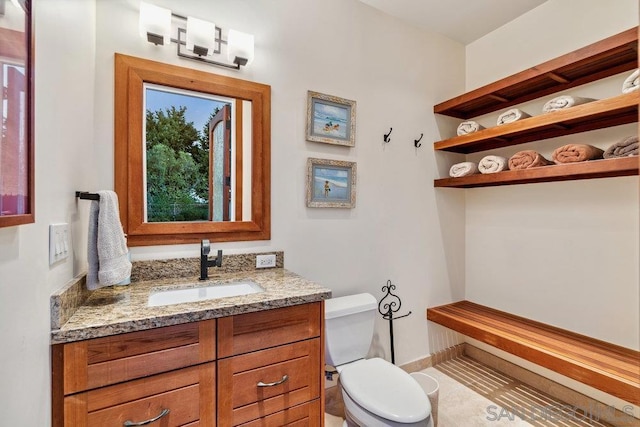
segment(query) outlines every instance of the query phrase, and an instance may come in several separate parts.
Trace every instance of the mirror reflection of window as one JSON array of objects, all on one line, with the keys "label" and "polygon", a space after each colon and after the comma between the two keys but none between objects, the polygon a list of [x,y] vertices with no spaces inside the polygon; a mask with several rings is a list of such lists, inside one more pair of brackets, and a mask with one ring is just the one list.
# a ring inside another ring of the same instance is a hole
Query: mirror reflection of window
[{"label": "mirror reflection of window", "polygon": [[0,79],[3,88],[0,106],[0,117],[2,121],[2,127],[0,137],[0,216],[7,215],[18,215],[28,213],[29,207],[29,155],[27,135],[28,118],[27,105],[27,94],[28,84],[25,67],[26,55],[25,13],[21,5],[12,2],[0,1]]},{"label": "mirror reflection of window", "polygon": [[233,113],[236,100],[145,83],[144,96],[145,122],[143,128],[145,132],[143,140],[145,156],[144,162],[146,197],[146,222],[203,221],[229,221],[235,218],[234,208],[235,162]]}]

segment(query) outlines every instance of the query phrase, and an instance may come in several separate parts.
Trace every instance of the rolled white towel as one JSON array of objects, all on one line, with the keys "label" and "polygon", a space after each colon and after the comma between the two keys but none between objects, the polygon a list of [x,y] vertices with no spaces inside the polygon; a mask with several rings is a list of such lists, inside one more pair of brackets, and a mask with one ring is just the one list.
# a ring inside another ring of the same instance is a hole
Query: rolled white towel
[{"label": "rolled white towel", "polygon": [[457,131],[457,135],[460,136],[476,132],[480,130],[484,129],[484,127],[476,122],[474,121],[464,121],[458,126]]},{"label": "rolled white towel", "polygon": [[460,177],[466,176],[478,173],[478,166],[473,162],[462,162],[453,165],[450,169],[449,174],[450,176],[455,178]]},{"label": "rolled white towel", "polygon": [[576,105],[584,104],[596,100],[592,98],[576,97],[568,95],[563,95],[554,98],[546,102],[543,107],[543,113],[547,113],[555,111],[572,107]]},{"label": "rolled white towel", "polygon": [[478,165],[479,171],[483,174],[487,174],[500,172],[509,169],[508,164],[508,160],[504,157],[492,155],[488,155],[481,159]]},{"label": "rolled white towel", "polygon": [[622,86],[622,93],[629,93],[634,91],[640,89],[640,69],[636,69],[630,76],[625,79]]},{"label": "rolled white towel", "polygon": [[497,122],[497,125],[501,125],[514,122],[531,116],[527,113],[519,109],[515,108],[507,111],[499,115]]}]

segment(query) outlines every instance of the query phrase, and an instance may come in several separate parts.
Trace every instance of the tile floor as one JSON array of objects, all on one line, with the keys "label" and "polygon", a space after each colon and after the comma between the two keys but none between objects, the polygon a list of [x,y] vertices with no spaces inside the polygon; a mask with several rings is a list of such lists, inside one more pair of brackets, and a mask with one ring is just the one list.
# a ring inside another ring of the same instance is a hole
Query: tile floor
[{"label": "tile floor", "polygon": [[[520,382],[466,356],[461,356],[421,371],[435,378],[439,382],[438,405],[438,427],[471,427],[480,426],[501,427],[505,426],[512,427],[532,426],[537,427],[584,427],[588,426],[607,427],[613,425],[598,420],[597,414],[574,409],[541,391]],[[327,390],[326,411],[336,417],[343,416],[343,408],[337,387]],[[637,426],[636,419],[625,419],[614,426]],[[340,426],[341,420],[328,416],[326,426]]]}]

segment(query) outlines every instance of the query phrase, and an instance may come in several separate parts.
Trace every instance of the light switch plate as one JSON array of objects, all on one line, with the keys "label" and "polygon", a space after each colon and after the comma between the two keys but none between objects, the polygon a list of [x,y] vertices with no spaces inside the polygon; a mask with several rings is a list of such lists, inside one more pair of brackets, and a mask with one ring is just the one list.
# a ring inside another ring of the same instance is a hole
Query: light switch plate
[{"label": "light switch plate", "polygon": [[49,265],[52,265],[68,257],[71,250],[71,247],[69,231],[69,227],[67,223],[59,223],[57,224],[50,224],[49,231]]}]

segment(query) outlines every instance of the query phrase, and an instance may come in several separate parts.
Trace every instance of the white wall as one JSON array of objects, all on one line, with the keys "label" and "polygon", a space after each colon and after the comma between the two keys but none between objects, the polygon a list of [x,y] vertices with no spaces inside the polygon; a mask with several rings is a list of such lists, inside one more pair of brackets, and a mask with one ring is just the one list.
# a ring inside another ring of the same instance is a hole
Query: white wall
[{"label": "white wall", "polygon": [[[466,298],[473,301],[638,350],[640,344],[638,238],[639,201],[637,177],[616,178],[466,190]],[[467,90],[473,89],[638,25],[638,2],[634,0],[550,0],[539,7],[466,47],[467,55]],[[508,156],[522,149],[536,149],[548,157],[556,147],[569,143],[588,143],[604,148],[625,136],[636,134],[638,125],[632,124],[495,151]],[[566,92],[576,95],[604,98],[621,94],[622,81],[630,72]],[[543,101],[521,105],[524,111],[539,115]],[[480,119],[494,125],[497,114]],[[488,152],[469,157],[477,160]]]},{"label": "white wall", "polygon": [[86,214],[76,206],[73,192],[77,189],[89,188],[95,185],[94,165],[98,162],[93,153],[94,32],[95,6],[93,1],[56,0],[35,2],[36,57],[35,88],[35,138],[36,220],[34,224],[0,229],[0,339],[2,343],[0,354],[0,399],[2,403],[2,425],[45,426],[51,424],[49,341],[50,324],[49,301],[51,291],[60,287],[83,267],[84,251],[77,252],[67,261],[48,267],[48,224],[56,222],[69,222],[74,248],[82,248],[86,241]]},{"label": "white wall", "polygon": [[[195,0],[176,2],[156,0],[157,5],[172,8],[176,13],[213,19],[226,31],[229,27],[255,34],[257,56],[251,66],[238,73],[178,58],[174,49],[157,48],[137,36],[137,0],[97,1],[97,25],[96,104],[96,136],[99,146],[99,179],[101,187],[112,188],[113,52],[117,52],[270,84],[272,88],[272,241],[250,242],[215,245],[227,252],[279,249],[285,250],[285,267],[332,289],[335,296],[368,291],[381,298],[381,287],[391,278],[403,300],[403,312],[411,310],[414,315],[396,323],[396,360],[401,363],[426,356],[430,352],[424,311],[427,306],[463,298],[463,193],[438,204],[431,180],[438,175],[431,143],[439,138],[432,112],[432,104],[464,90],[464,46],[448,39],[410,27],[355,0],[219,1],[211,4]],[[310,209],[305,206],[306,161],[309,156],[358,162],[356,209]],[[305,141],[306,99],[308,89],[357,101],[357,128],[355,149]],[[134,259],[197,255],[196,244],[170,247],[133,248]],[[388,341],[387,325],[380,324],[374,351],[383,353]],[[392,142],[384,147],[381,137],[393,126]],[[424,133],[422,149],[416,151],[412,141]],[[113,22],[118,22],[118,31],[113,31]]]},{"label": "white wall", "polygon": [[[403,363],[430,353],[424,310],[428,305],[450,302],[463,296],[463,198],[462,193],[437,204],[431,180],[438,175],[430,142],[438,138],[431,108],[434,102],[463,91],[464,47],[447,39],[410,28],[354,0],[325,2],[303,1],[219,1],[213,6],[195,0],[183,1],[176,12],[209,18],[215,16],[218,23],[256,34],[256,60],[251,67],[239,74],[177,59],[173,50],[161,50],[138,38],[138,0],[51,0],[36,3],[36,224],[0,230],[0,337],[4,345],[0,357],[0,398],[4,403],[3,424],[45,426],[50,424],[49,294],[86,268],[86,226],[88,203],[74,200],[74,190],[113,189],[113,52],[119,52],[262,82],[272,85],[272,241],[220,245],[225,251],[284,249],[287,267],[334,289],[336,295],[368,291],[380,297],[380,288],[391,278],[413,316],[396,324],[398,362]],[[310,156],[358,161],[358,206],[351,210],[306,209],[304,202],[305,163]],[[307,90],[316,90],[358,101],[357,147],[351,149],[304,142],[304,132]],[[70,260],[48,267],[48,224],[67,221],[71,227],[74,253]],[[197,255],[197,244],[178,247],[135,248],[134,259]],[[382,324],[374,352],[384,355],[387,344],[386,325]],[[382,135],[393,125],[392,143],[383,148]],[[424,133],[422,150],[413,149],[413,139]],[[172,7],[176,2],[157,2]]]}]

